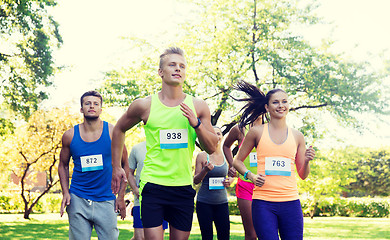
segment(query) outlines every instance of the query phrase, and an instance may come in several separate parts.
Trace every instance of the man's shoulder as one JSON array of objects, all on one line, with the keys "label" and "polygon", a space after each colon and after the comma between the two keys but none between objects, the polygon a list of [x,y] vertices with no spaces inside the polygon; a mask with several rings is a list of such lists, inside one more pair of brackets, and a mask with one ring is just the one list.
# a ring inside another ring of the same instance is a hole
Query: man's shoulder
[{"label": "man's shoulder", "polygon": [[135,100],[133,101],[136,102],[144,103],[147,102],[151,102],[152,98],[153,95],[150,95],[142,98],[138,98]]},{"label": "man's shoulder", "polygon": [[74,127],[71,128],[66,131],[65,132],[62,137],[63,145],[65,144],[70,145],[71,140],[72,141],[74,134]]},{"label": "man's shoulder", "polygon": [[208,107],[207,103],[202,99],[192,96],[191,95],[193,103],[195,107]]},{"label": "man's shoulder", "polygon": [[133,101],[130,106],[132,106],[136,108],[141,108],[145,109],[146,108],[150,108],[151,103],[152,99],[152,95],[148,95],[150,96],[147,96],[143,98],[138,98]]}]

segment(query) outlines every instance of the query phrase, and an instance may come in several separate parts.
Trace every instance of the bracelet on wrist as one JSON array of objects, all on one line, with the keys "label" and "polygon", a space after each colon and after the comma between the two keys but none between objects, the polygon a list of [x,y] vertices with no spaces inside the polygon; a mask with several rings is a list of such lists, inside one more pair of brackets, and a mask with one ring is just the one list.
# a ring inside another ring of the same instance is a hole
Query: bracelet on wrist
[{"label": "bracelet on wrist", "polygon": [[197,129],[201,124],[201,120],[198,118],[197,117],[198,121],[197,125],[192,128]]},{"label": "bracelet on wrist", "polygon": [[243,176],[245,180],[248,180],[247,176],[249,172],[250,173],[252,171],[248,170],[244,173],[244,175]]}]

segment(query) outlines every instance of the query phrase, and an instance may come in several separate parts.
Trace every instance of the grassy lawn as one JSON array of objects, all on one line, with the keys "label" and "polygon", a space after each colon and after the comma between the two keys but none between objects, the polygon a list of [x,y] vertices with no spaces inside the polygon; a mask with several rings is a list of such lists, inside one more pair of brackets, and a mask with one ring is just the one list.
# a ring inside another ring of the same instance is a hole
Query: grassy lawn
[{"label": "grassy lawn", "polygon": [[[342,240],[346,239],[351,240],[375,239],[380,240],[390,239],[390,218],[358,218],[336,217],[319,217],[313,219],[305,218],[305,222],[304,239],[317,240]],[[60,218],[58,213],[53,214],[31,214],[31,220],[24,220],[22,214],[0,214],[0,239],[4,240],[33,239],[67,239],[68,229],[67,217]],[[231,239],[244,239],[243,234],[243,229],[241,224],[241,220],[239,216],[231,216]],[[128,220],[123,221],[119,220],[118,225],[120,232],[119,239],[128,240],[132,237],[132,221]],[[193,230],[192,228],[190,239],[201,239],[199,227],[196,218],[194,214]],[[92,239],[97,240],[96,234],[94,231]],[[168,239],[168,233],[166,233],[166,239]]]}]

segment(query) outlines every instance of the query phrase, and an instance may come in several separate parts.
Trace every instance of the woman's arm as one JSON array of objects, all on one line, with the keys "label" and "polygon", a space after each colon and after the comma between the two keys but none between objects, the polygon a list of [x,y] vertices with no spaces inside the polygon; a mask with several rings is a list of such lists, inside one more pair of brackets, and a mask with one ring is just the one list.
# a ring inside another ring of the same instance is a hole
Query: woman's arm
[{"label": "woman's arm", "polygon": [[194,176],[193,180],[194,184],[198,184],[202,181],[209,171],[211,171],[214,167],[212,163],[207,162],[207,154],[204,152],[202,152],[197,155],[195,170]]},{"label": "woman's arm", "polygon": [[227,161],[229,165],[229,169],[228,176],[235,176],[236,172],[236,170],[233,166],[233,154],[231,148],[231,147],[235,141],[238,141],[240,143],[243,137],[244,137],[242,132],[239,130],[238,125],[235,125],[229,132],[224,141],[223,146],[223,152]]},{"label": "woman's arm", "polygon": [[243,162],[250,153],[251,152],[253,148],[255,148],[260,140],[263,130],[263,125],[259,126],[255,126],[250,129],[245,137],[241,146],[235,158],[234,157],[233,165],[237,170],[237,171],[248,179],[249,179],[257,186],[261,186],[264,184],[265,180],[265,176],[260,174],[250,172],[246,167],[244,163]]},{"label": "woman's arm", "polygon": [[306,179],[310,172],[310,167],[309,162],[314,159],[315,155],[315,150],[310,146],[307,150],[306,147],[304,137],[302,133],[294,129],[293,132],[295,138],[297,142],[297,152],[296,156],[295,161],[297,172],[300,177],[302,180]]}]

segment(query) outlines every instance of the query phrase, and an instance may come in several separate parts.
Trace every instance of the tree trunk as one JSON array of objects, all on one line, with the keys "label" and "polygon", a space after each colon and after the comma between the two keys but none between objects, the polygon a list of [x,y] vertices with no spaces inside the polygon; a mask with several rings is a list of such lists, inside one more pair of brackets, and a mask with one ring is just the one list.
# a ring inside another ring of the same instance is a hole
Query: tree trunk
[{"label": "tree trunk", "polygon": [[28,208],[28,205],[25,205],[24,218],[25,219],[26,219],[30,220],[29,215],[30,215],[32,211],[32,207]]}]

